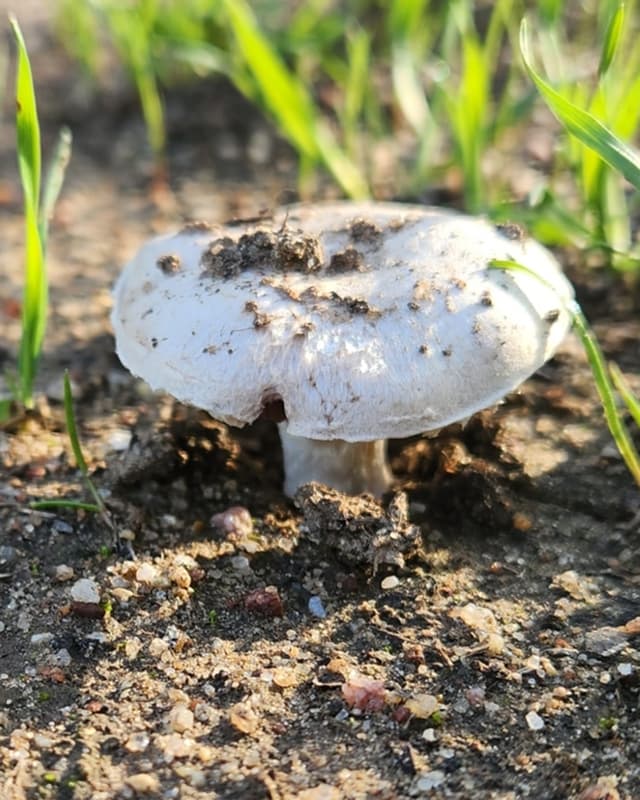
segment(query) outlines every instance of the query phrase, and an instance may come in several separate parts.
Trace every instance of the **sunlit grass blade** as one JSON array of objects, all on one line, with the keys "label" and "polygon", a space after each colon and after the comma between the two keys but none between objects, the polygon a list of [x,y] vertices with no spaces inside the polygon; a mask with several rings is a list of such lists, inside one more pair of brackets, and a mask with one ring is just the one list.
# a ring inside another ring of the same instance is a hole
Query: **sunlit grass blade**
[{"label": "sunlit grass blade", "polygon": [[[319,118],[312,97],[298,76],[289,69],[261,29],[249,5],[243,0],[224,0],[224,6],[237,44],[242,66],[248,70],[267,109],[275,119],[281,130],[300,154],[302,171],[307,171],[309,166],[322,160],[344,192],[352,198],[363,198],[369,195],[367,183],[356,164],[348,157],[326,125]],[[231,78],[243,89],[248,89],[246,80],[234,73]]]},{"label": "sunlit grass blade", "polygon": [[588,147],[595,151],[610,166],[619,172],[638,189],[640,189],[640,155],[592,115],[577,106],[551,87],[533,68],[526,21],[522,20],[520,34],[520,48],[526,70],[538,89],[550,109],[569,133],[575,136]]},{"label": "sunlit grass blade", "polygon": [[640,399],[634,395],[626,379],[618,367],[616,363],[609,363],[609,371],[614,385],[623,400],[636,424],[640,427]]},{"label": "sunlit grass blade", "polygon": [[38,224],[41,171],[40,132],[31,67],[25,43],[17,20],[13,16],[10,20],[18,51],[16,78],[16,125],[18,162],[24,196],[25,238],[25,258],[21,340],[18,361],[19,399],[27,408],[33,407],[33,387],[38,359],[41,351],[46,325],[48,290],[43,248]]},{"label": "sunlit grass blade", "polygon": [[[559,301],[571,316],[574,328],[580,339],[589,363],[608,427],[618,449],[629,471],[636,482],[640,487],[640,457],[617,407],[615,387],[609,375],[606,361],[596,337],[578,303],[574,301],[568,304],[558,295]],[[495,259],[489,263],[490,268],[520,272],[530,275],[555,292],[552,286],[532,269],[516,261]]]},{"label": "sunlit grass blade", "polygon": [[288,69],[260,29],[248,4],[241,0],[223,0],[228,17],[241,55],[256,82],[265,103],[277,119],[282,128],[299,151],[311,157],[318,155],[311,129],[314,114],[311,100],[304,87]]},{"label": "sunlit grass blade", "polygon": [[620,3],[610,19],[606,30],[602,47],[598,71],[599,77],[603,77],[608,71],[612,63],[618,49],[622,36],[625,12],[624,3]]},{"label": "sunlit grass blade", "polygon": [[31,65],[22,32],[15,17],[10,17],[10,22],[18,49],[18,58],[16,80],[16,120],[19,167],[24,190],[28,201],[35,209],[38,205],[40,193],[41,164],[40,133]]},{"label": "sunlit grass blade", "polygon": [[346,154],[336,141],[335,137],[329,126],[324,121],[319,119],[314,126],[314,136],[323,161],[347,196],[353,199],[364,199],[369,197],[369,187],[361,172],[355,164]]}]

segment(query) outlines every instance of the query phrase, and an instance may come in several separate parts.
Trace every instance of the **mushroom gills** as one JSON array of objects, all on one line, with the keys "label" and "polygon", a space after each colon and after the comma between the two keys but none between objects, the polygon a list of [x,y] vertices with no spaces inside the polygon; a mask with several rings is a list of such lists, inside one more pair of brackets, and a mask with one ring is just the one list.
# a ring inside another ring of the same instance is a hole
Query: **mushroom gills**
[{"label": "mushroom gills", "polygon": [[288,434],[286,422],[278,425],[282,445],[285,468],[284,493],[292,497],[301,485],[314,481],[322,483],[348,494],[370,493],[375,496],[380,496],[390,487],[392,475],[387,462],[386,449],[386,440],[382,439],[365,442],[347,442],[343,440],[316,440]]}]

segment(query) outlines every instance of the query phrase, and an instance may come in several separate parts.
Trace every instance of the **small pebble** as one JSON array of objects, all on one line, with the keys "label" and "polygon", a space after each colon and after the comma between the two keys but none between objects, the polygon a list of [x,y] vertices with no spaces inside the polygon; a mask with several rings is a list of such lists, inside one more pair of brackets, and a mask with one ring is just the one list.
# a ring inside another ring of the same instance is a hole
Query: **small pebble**
[{"label": "small pebble", "polygon": [[440,770],[434,770],[423,774],[416,780],[416,788],[420,791],[430,791],[440,786],[445,780],[445,773]]},{"label": "small pebble", "polygon": [[397,576],[391,575],[384,578],[381,583],[381,588],[386,591],[387,590],[392,590],[396,588],[400,585],[400,580]]},{"label": "small pebble", "polygon": [[98,585],[94,580],[83,578],[75,582],[71,588],[71,596],[74,602],[86,604],[100,604],[100,593]]},{"label": "small pebble", "polygon": [[545,725],[544,721],[536,712],[532,711],[526,714],[525,720],[530,730],[534,731],[538,731],[543,729]]},{"label": "small pebble", "polygon": [[253,530],[253,521],[250,512],[245,508],[241,506],[232,506],[224,511],[213,515],[211,518],[210,523],[213,527],[229,535],[233,538],[243,538],[252,534]]},{"label": "small pebble", "polygon": [[309,598],[308,605],[308,609],[311,614],[316,617],[320,619],[324,619],[327,617],[327,613],[323,605],[321,598],[316,595],[314,595]]},{"label": "small pebble", "polygon": [[122,428],[119,428],[112,431],[108,436],[107,441],[109,449],[117,452],[127,450],[131,444],[132,434],[130,430]]},{"label": "small pebble", "polygon": [[47,644],[53,640],[54,636],[52,633],[38,633],[32,635],[30,639],[31,645],[35,646],[39,646]]},{"label": "small pebble", "polygon": [[184,704],[177,704],[169,713],[169,724],[173,731],[179,733],[183,733],[191,729],[194,724],[194,716],[192,711]]},{"label": "small pebble", "polygon": [[623,662],[617,665],[617,669],[618,673],[624,677],[632,676],[634,669],[632,664],[628,662]]},{"label": "small pebble", "polygon": [[229,709],[229,723],[238,731],[245,734],[252,734],[257,731],[259,723],[259,719],[255,712],[248,706],[244,703],[237,703]]},{"label": "small pebble", "polygon": [[159,583],[159,572],[154,565],[147,563],[142,563],[137,569],[135,575],[136,582],[152,586]]},{"label": "small pebble", "polygon": [[158,793],[160,786],[158,777],[154,774],[144,773],[139,773],[130,776],[126,779],[126,783],[137,793],[144,794]]},{"label": "small pebble", "polygon": [[72,525],[65,521],[60,519],[56,519],[52,524],[52,530],[57,533],[70,535],[74,533],[74,529]]},{"label": "small pebble", "polygon": [[333,786],[324,783],[315,787],[301,791],[296,796],[298,800],[340,800],[343,796],[342,792]]},{"label": "small pebble", "polygon": [[231,558],[231,565],[234,570],[241,572],[245,572],[250,570],[250,564],[249,559],[245,556],[238,555]]},{"label": "small pebble", "polygon": [[68,667],[71,663],[72,659],[68,649],[62,648],[56,652],[53,659],[56,666],[61,667]]},{"label": "small pebble", "polygon": [[7,545],[2,545],[0,548],[0,566],[4,567],[13,564],[17,560],[18,556],[18,552],[14,547]]},{"label": "small pebble", "polygon": [[61,582],[68,581],[74,577],[74,572],[73,568],[65,564],[57,565],[55,569],[54,576],[56,581]]},{"label": "small pebble", "polygon": [[129,752],[138,753],[145,751],[150,743],[150,736],[144,732],[135,732],[129,736],[125,743],[125,747]]},{"label": "small pebble", "polygon": [[425,693],[419,693],[405,701],[405,705],[412,715],[420,719],[427,719],[440,709],[440,704],[435,696]]}]

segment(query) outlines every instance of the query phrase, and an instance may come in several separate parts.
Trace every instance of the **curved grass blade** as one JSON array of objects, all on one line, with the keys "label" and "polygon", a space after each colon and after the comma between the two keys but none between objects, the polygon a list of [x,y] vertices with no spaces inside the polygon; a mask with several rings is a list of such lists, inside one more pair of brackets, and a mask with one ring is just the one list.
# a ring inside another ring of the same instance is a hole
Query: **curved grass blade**
[{"label": "curved grass blade", "polygon": [[592,115],[577,106],[551,87],[533,68],[526,19],[522,20],[520,31],[520,49],[526,70],[552,112],[566,129],[588,147],[593,150],[610,166],[619,172],[636,188],[640,190],[640,155]]},{"label": "curved grass blade", "polygon": [[[606,361],[596,337],[577,302],[566,303],[558,296],[561,303],[571,315],[574,328],[580,339],[588,359],[608,427],[619,451],[629,471],[636,482],[640,487],[640,457],[617,407],[614,385],[609,377]],[[522,272],[535,278],[555,292],[552,286],[533,270],[515,261],[494,259],[489,263],[490,268]]]}]

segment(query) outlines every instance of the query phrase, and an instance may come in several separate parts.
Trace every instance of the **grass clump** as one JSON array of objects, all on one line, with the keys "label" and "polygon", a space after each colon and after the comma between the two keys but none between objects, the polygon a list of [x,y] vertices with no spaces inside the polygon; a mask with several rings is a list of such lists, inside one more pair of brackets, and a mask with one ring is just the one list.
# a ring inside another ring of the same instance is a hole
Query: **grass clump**
[{"label": "grass clump", "polygon": [[[588,89],[584,81],[552,85],[534,66],[527,20],[523,20],[520,31],[520,48],[525,68],[543,99],[569,135],[565,152],[566,165],[575,177],[580,205],[571,228],[580,232],[587,246],[601,248],[607,253],[612,265],[621,269],[640,270],[640,250],[633,243],[630,222],[632,208],[637,209],[638,194],[630,196],[625,181],[640,189],[640,155],[626,143],[633,138],[640,125],[640,51],[634,46],[629,53],[629,43],[632,33],[625,25],[625,6],[621,2],[613,8],[602,38],[597,79],[594,88]],[[571,217],[571,211],[565,207],[564,216]]]},{"label": "grass clump", "polygon": [[[630,141],[640,126],[640,49],[634,46],[638,34],[633,2],[622,3],[612,0],[581,10],[579,18],[567,0],[530,4],[520,0],[434,2],[430,0],[359,0],[345,5],[333,0],[305,0],[285,9],[269,0],[223,0],[214,4],[199,0],[141,0],[125,6],[118,0],[61,0],[60,14],[62,39],[93,76],[100,75],[101,59],[109,47],[118,56],[137,89],[151,147],[158,161],[164,163],[167,135],[161,91],[176,81],[213,74],[224,75],[271,120],[298,155],[299,188],[304,195],[312,195],[314,175],[321,166],[347,197],[360,198],[371,195],[419,197],[435,184],[454,188],[469,212],[485,212],[497,219],[520,218],[541,241],[599,248],[614,268],[640,271],[640,257],[634,248],[628,219],[637,207],[618,171],[578,139],[575,126],[588,130],[579,120],[597,119],[621,141]],[[512,204],[513,170],[500,165],[522,163],[522,132],[533,124],[536,94],[530,76],[555,113],[561,107],[574,119],[574,129],[525,203]],[[547,78],[534,67],[528,28],[518,23],[527,12]],[[599,56],[592,81],[584,80],[583,55],[597,47]],[[386,152],[384,168],[377,156],[382,146]]]}]

